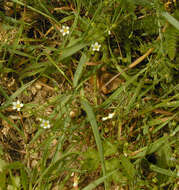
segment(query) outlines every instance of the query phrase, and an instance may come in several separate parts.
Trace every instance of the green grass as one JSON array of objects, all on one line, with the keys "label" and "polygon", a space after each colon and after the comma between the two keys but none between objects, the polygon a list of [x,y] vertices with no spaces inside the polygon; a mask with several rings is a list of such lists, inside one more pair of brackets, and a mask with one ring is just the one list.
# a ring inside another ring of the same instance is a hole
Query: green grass
[{"label": "green grass", "polygon": [[[0,190],[66,190],[73,189],[84,190],[101,189],[110,190],[167,189],[175,190],[179,188],[178,180],[179,176],[179,62],[178,46],[179,32],[179,21],[178,2],[170,0],[166,1],[159,0],[27,0],[0,1],[0,139]],[[13,109],[13,103],[18,100],[24,104],[19,112]],[[61,30],[63,26],[69,26],[69,33],[64,36]],[[92,46],[97,41],[101,46],[99,51],[94,51]],[[44,121],[49,121],[50,128],[42,128],[49,125]],[[77,186],[73,187],[76,182]]]}]

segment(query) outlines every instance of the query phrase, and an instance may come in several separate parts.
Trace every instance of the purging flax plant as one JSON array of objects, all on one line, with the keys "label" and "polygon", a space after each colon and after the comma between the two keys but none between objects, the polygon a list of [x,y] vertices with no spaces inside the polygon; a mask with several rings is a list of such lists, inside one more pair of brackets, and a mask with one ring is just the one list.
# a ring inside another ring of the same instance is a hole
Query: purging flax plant
[{"label": "purging flax plant", "polygon": [[174,0],[39,0],[8,0],[0,2],[0,119],[0,189],[16,190],[20,189],[29,190],[58,190],[81,189],[85,190],[98,189],[131,189],[169,189],[174,190],[178,189],[179,167],[178,157],[179,143],[178,137],[179,129],[179,56],[178,52],[179,22],[178,1]]}]

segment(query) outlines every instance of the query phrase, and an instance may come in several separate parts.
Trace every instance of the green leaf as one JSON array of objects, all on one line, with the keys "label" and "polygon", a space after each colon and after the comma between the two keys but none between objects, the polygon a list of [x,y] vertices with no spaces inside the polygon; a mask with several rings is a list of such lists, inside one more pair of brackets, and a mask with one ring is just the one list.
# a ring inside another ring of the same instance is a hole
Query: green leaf
[{"label": "green leaf", "polygon": [[126,83],[119,88],[107,99],[100,105],[100,107],[104,107],[109,104],[123,92],[131,83],[135,83],[134,82],[138,77],[139,75],[146,71],[146,67],[145,69],[141,70],[139,73],[134,76],[130,78],[129,79]]},{"label": "green leaf", "polygon": [[23,187],[23,190],[27,190],[28,188],[28,179],[29,181],[28,176],[26,173],[25,169],[23,168],[21,168],[20,172],[21,170],[21,177],[20,175],[21,181],[21,183]]},{"label": "green leaf", "polygon": [[7,180],[6,176],[6,172],[0,172],[0,189],[2,189],[2,190],[7,188],[5,188],[6,186],[6,178]]},{"label": "green leaf", "polygon": [[118,170],[119,169],[115,170],[104,176],[100,178],[89,184],[89,185],[82,189],[83,190],[92,190],[102,183],[109,177],[113,174],[117,172]]},{"label": "green leaf", "polygon": [[111,141],[105,141],[103,145],[104,149],[104,156],[111,156],[118,152],[118,145],[110,142]]},{"label": "green leaf", "polygon": [[107,172],[110,172],[120,167],[121,166],[119,158],[113,158],[109,159],[105,161],[106,165],[106,168]]},{"label": "green leaf", "polygon": [[73,83],[69,80],[71,79],[68,79],[68,78],[63,71],[62,69],[61,71],[61,69],[55,62],[47,53],[46,55],[49,60],[51,64],[52,63],[57,69],[65,78],[71,85]]},{"label": "green leaf", "polygon": [[63,50],[62,49],[62,53],[59,60],[60,61],[74,54],[80,50],[88,45],[89,44],[82,42],[80,42],[72,46],[68,47]]},{"label": "green leaf", "polygon": [[75,75],[74,73],[73,87],[76,87],[78,84],[78,82],[81,76],[83,70],[83,66],[84,66],[88,59],[84,53],[82,53],[82,55],[80,59],[79,63],[76,70]]},{"label": "green leaf", "polygon": [[133,159],[137,158],[141,158],[145,156],[147,154],[151,154],[155,152],[165,143],[166,143],[169,137],[167,136],[163,136],[165,137],[162,137],[157,140],[153,143],[148,146],[144,147],[140,150],[138,154],[132,157]]},{"label": "green leaf", "polygon": [[0,110],[2,110],[10,105],[13,100],[18,96],[28,87],[34,82],[38,79],[35,79],[30,82],[24,85],[20,88],[18,88],[16,92],[12,94],[8,100],[0,107]]},{"label": "green leaf", "polygon": [[165,17],[166,20],[177,29],[179,30],[179,21],[178,21],[172,16],[168,13],[167,12],[163,12],[161,13],[163,17]]},{"label": "green leaf", "polygon": [[83,154],[84,158],[84,161],[82,165],[82,169],[89,171],[93,171],[97,169],[99,166],[100,160],[98,154],[98,153],[94,148],[90,148]]},{"label": "green leaf", "polygon": [[5,91],[4,92],[3,87],[2,89],[0,85],[0,92],[6,99],[7,101],[9,98],[9,97]]},{"label": "green leaf", "polygon": [[63,154],[60,159],[59,159],[55,162],[49,165],[40,175],[40,176],[36,182],[36,184],[41,183],[42,179],[47,176],[50,176],[54,170],[56,170],[57,167],[58,169],[59,164],[65,159],[68,157],[72,156],[73,155],[78,153],[70,152],[69,153]]},{"label": "green leaf", "polygon": [[133,165],[128,158],[122,155],[120,156],[120,160],[124,169],[127,174],[127,176],[128,176],[130,180],[134,180],[135,174],[136,176],[136,171]]},{"label": "green leaf", "polygon": [[55,20],[57,19],[55,19],[51,16],[50,16],[47,14],[43,12],[28,5],[26,4],[28,3],[25,4],[22,2],[18,0],[11,0],[14,2],[18,4],[26,7],[32,10],[33,11],[34,11],[40,14],[49,19],[54,21],[54,22],[58,24],[59,23]]},{"label": "green leaf", "polygon": [[82,99],[81,102],[83,106],[85,111],[86,111],[88,118],[89,121],[92,127],[93,132],[97,146],[99,153],[100,158],[102,166],[103,174],[104,177],[106,173],[104,160],[104,156],[102,144],[100,137],[100,136],[97,123],[96,120],[95,115],[92,108],[88,102],[87,101],[87,100]]},{"label": "green leaf", "polygon": [[35,134],[31,141],[30,141],[29,145],[30,145],[35,142],[38,138],[44,131],[43,129],[39,129]]},{"label": "green leaf", "polygon": [[99,160],[93,159],[87,158],[89,159],[85,159],[85,160],[81,167],[82,169],[90,172],[95,171],[99,166],[99,162],[100,164]]},{"label": "green leaf", "polygon": [[0,114],[0,118],[6,121],[9,125],[14,127],[19,133],[20,135],[24,137],[24,134],[15,123],[11,122],[8,118],[1,113]]},{"label": "green leaf", "polygon": [[0,172],[4,172],[3,171],[7,164],[6,163],[4,160],[0,159]]},{"label": "green leaf", "polygon": [[24,167],[23,163],[19,162],[20,161],[16,161],[11,163],[7,165],[6,164],[6,169],[12,170],[13,169],[19,169],[24,168]]},{"label": "green leaf", "polygon": [[176,173],[166,169],[161,168],[155,165],[152,165],[151,163],[150,168],[150,169],[156,172],[167,176],[174,177],[178,177],[178,175]]}]

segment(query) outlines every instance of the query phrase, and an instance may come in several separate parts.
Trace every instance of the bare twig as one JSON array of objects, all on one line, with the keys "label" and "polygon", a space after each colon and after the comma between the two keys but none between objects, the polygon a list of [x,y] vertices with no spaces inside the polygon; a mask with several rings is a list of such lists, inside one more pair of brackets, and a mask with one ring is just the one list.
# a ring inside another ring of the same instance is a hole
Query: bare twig
[{"label": "bare twig", "polygon": [[[146,53],[137,59],[132,63],[125,69],[121,72],[117,74],[113,77],[104,85],[105,87],[109,85],[112,81],[119,77],[121,74],[129,69],[130,69],[134,67],[140,63],[148,56],[153,52],[154,48],[150,48]],[[165,32],[167,25],[168,24],[166,24],[163,29],[162,32]],[[156,41],[160,40],[160,36],[158,36],[156,40]]]}]

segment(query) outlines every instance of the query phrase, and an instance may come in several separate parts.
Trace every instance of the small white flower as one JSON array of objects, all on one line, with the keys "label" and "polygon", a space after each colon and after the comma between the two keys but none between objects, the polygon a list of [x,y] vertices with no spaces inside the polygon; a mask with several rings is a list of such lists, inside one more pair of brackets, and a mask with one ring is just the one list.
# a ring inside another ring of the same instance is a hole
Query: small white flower
[{"label": "small white flower", "polygon": [[61,27],[60,31],[62,34],[64,36],[68,34],[69,34],[69,27],[67,26],[62,26],[62,29]]},{"label": "small white flower", "polygon": [[109,29],[108,31],[108,35],[111,35],[111,31]]},{"label": "small white flower", "polygon": [[115,114],[116,113],[110,113],[108,116],[109,119],[112,119]]},{"label": "small white flower", "polygon": [[18,102],[13,102],[13,104],[12,102],[13,106],[14,111],[16,109],[17,111],[21,111],[20,110],[23,106],[22,102],[21,104],[19,100],[16,101]]},{"label": "small white flower", "polygon": [[45,129],[50,128],[50,124],[48,120],[42,119],[41,118],[41,122],[40,126]]},{"label": "small white flower", "polygon": [[112,119],[115,114],[115,111],[114,113],[110,113],[107,117],[103,117],[102,120],[103,121],[105,121],[109,119]]},{"label": "small white flower", "polygon": [[103,116],[102,121],[104,121],[108,120],[108,117],[104,117]]},{"label": "small white flower", "polygon": [[95,43],[90,46],[92,46],[92,50],[95,51],[99,51],[101,46],[102,45],[98,44],[98,42],[95,42]]}]

